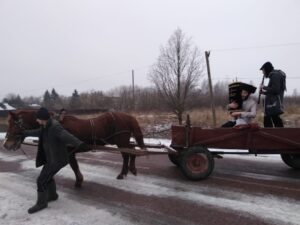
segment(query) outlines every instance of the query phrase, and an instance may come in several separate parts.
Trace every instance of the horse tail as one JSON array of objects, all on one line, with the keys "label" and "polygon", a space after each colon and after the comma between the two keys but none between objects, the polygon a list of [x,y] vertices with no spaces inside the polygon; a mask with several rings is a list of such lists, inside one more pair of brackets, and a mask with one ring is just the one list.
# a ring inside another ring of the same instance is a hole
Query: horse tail
[{"label": "horse tail", "polygon": [[139,125],[138,120],[137,122],[136,118],[132,117],[131,122],[131,132],[132,132],[135,139],[139,147],[144,148],[142,147],[146,147],[145,146],[143,138],[143,134]]}]

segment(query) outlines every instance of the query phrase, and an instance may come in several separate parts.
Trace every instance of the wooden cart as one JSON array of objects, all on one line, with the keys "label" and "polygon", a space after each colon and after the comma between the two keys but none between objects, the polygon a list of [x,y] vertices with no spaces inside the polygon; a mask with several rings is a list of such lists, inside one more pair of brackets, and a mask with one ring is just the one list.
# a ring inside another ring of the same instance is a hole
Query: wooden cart
[{"label": "wooden cart", "polygon": [[[222,154],[245,154],[245,149],[247,154],[280,154],[284,163],[295,169],[300,169],[300,128],[262,128],[255,124],[251,124],[233,128],[226,128],[204,129],[200,127],[184,126],[172,126],[172,142],[170,147],[178,152],[175,154],[169,154],[169,159],[176,165],[180,167],[185,176],[192,180],[200,180],[208,177],[214,169],[214,158],[219,156]],[[216,151],[210,151],[209,148],[214,148],[219,149]],[[235,151],[227,151],[231,149]]]}]

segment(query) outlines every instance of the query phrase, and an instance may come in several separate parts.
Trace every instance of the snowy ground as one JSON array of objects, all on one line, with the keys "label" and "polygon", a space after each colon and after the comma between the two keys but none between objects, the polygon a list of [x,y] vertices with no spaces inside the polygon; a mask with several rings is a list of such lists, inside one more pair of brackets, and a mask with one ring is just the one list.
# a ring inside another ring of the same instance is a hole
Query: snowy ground
[{"label": "snowy ground", "polygon": [[[234,183],[234,179],[228,183],[219,174],[229,173],[226,169],[220,168],[211,179],[210,183],[205,182],[201,183],[186,182],[182,180],[169,179],[153,172],[148,174],[152,168],[146,163],[138,165],[138,170],[143,173],[136,177],[131,176],[122,181],[116,180],[115,177],[119,171],[120,161],[110,158],[109,153],[96,153],[95,157],[83,154],[80,158],[85,161],[80,164],[85,177],[85,181],[92,181],[100,187],[105,187],[104,190],[117,190],[117,193],[123,192],[133,196],[131,201],[135,202],[134,196],[142,196],[146,199],[157,198],[167,201],[167,199],[174,199],[184,204],[187,203],[201,209],[209,208],[232,213],[241,217],[256,219],[266,224],[300,224],[300,180],[294,177],[288,178],[275,174],[257,174],[250,172],[229,172],[235,173],[242,177],[241,182],[245,179],[246,188],[236,187],[229,187]],[[164,215],[154,212],[147,208],[148,204],[145,199],[145,215],[138,215],[134,206],[127,205],[126,201],[110,202],[113,197],[113,191],[105,194],[109,195],[103,198],[110,203],[108,205],[105,201],[96,203],[92,200],[80,197],[81,193],[64,184],[64,180],[74,179],[73,172],[67,167],[60,171],[57,177],[61,181],[58,185],[60,197],[58,201],[50,203],[48,208],[36,214],[28,215],[27,210],[34,202],[36,197],[35,188],[35,181],[40,169],[35,169],[33,157],[27,158],[19,152],[7,152],[0,148],[0,224],[15,225],[59,225],[104,224],[110,225],[123,224],[171,224],[165,221],[177,221],[172,224],[194,224],[187,218],[176,218],[176,214],[166,219]],[[261,161],[272,164],[281,163],[278,156],[269,157],[263,156],[258,157],[241,155],[243,156],[230,156],[233,160],[240,159],[244,161]],[[273,190],[281,189],[296,194],[295,198],[288,197],[267,192]],[[259,189],[266,189],[267,193],[263,194],[252,190],[248,193],[245,189],[252,184]],[[152,143],[168,144],[169,140],[151,140]],[[282,182],[287,182],[287,187],[282,184],[266,183],[271,180]],[[214,182],[219,182],[224,180],[224,185],[215,185]],[[151,217],[152,213],[157,213],[158,217]],[[95,165],[92,161],[96,161],[100,163]],[[1,164],[8,165],[1,168]],[[148,161],[145,157],[142,161]],[[158,171],[160,166],[158,161],[158,167]]]}]

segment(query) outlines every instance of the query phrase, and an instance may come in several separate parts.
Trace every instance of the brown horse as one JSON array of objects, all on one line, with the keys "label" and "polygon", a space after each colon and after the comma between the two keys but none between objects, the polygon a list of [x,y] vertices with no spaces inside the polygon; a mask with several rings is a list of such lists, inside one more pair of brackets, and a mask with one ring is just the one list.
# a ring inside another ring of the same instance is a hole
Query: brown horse
[{"label": "brown horse", "polygon": [[[133,134],[139,147],[144,148],[143,135],[137,121],[133,116],[119,112],[108,112],[92,119],[80,119],[73,116],[65,116],[61,123],[63,127],[75,136],[87,144],[92,145],[102,145],[111,144],[116,145],[120,148],[124,147],[127,148],[131,147],[130,140],[131,135]],[[10,112],[8,118],[8,128],[5,140],[3,146],[8,150],[15,150],[19,149],[23,140],[22,135],[21,137],[22,130],[35,129],[39,127],[39,125],[36,121],[36,112],[33,110],[19,110],[14,112]],[[122,152],[123,164],[121,172],[117,177],[117,179],[123,179],[127,174],[129,169],[135,176],[137,173],[135,163],[135,155]],[[80,170],[75,154],[76,152],[69,155],[69,159],[70,165],[74,172],[76,177],[76,181],[75,186],[80,187],[83,181],[83,176]]]}]

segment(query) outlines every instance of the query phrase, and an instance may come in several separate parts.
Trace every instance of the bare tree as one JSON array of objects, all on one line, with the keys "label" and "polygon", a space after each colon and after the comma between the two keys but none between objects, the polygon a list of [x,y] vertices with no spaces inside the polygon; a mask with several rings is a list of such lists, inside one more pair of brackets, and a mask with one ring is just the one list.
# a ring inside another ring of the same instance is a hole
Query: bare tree
[{"label": "bare tree", "polygon": [[185,36],[181,29],[177,29],[170,38],[165,47],[161,47],[159,56],[157,62],[153,65],[149,74],[149,78],[155,85],[158,91],[162,96],[166,103],[175,114],[177,116],[179,124],[182,124],[182,117],[186,107],[186,101],[190,93],[198,84],[199,79],[204,73],[204,68],[203,57],[200,57],[200,51],[192,44],[191,39]]}]

